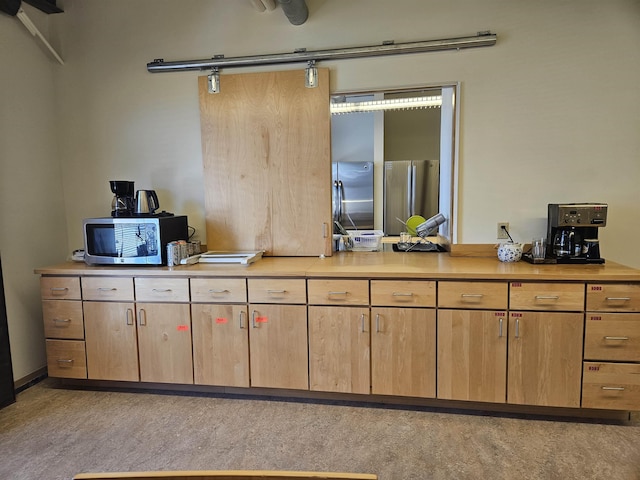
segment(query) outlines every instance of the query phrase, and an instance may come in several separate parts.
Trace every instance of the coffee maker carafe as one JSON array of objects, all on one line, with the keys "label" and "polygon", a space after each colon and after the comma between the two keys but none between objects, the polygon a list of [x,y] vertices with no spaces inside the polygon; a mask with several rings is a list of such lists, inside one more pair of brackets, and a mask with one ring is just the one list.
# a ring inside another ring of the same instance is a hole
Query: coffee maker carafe
[{"label": "coffee maker carafe", "polygon": [[598,232],[599,228],[606,226],[608,204],[594,203],[573,203],[569,204],[548,204],[547,250],[547,257],[551,259],[556,263],[572,263],[579,264],[593,263],[600,264],[604,262],[599,253]]},{"label": "coffee maker carafe", "polygon": [[130,216],[134,213],[134,182],[130,181],[109,181],[111,190],[114,195],[111,206],[112,211],[111,213],[112,217]]}]

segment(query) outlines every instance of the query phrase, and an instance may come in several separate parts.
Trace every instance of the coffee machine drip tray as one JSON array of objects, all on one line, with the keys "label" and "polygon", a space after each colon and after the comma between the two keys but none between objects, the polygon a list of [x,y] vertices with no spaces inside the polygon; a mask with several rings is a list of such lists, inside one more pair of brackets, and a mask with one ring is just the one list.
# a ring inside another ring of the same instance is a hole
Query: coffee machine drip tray
[{"label": "coffee machine drip tray", "polygon": [[603,258],[589,259],[585,257],[568,257],[554,258],[534,259],[530,252],[522,254],[522,259],[528,263],[537,264],[573,264],[577,265],[582,264],[605,264],[605,259]]}]

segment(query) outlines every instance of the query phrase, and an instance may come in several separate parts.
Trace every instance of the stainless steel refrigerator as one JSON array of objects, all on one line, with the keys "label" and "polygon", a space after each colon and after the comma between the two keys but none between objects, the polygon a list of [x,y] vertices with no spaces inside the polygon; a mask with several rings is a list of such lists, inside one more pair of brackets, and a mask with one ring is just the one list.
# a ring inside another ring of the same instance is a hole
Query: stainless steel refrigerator
[{"label": "stainless steel refrigerator", "polygon": [[406,228],[398,219],[405,221],[413,215],[420,215],[427,219],[439,212],[439,160],[405,160],[401,161],[384,161],[383,214],[383,229],[386,235],[397,235]]},{"label": "stainless steel refrigerator", "polygon": [[348,230],[359,229],[374,229],[374,185],[373,181],[374,169],[373,162],[345,162],[332,162],[332,198],[333,220],[338,222]]}]

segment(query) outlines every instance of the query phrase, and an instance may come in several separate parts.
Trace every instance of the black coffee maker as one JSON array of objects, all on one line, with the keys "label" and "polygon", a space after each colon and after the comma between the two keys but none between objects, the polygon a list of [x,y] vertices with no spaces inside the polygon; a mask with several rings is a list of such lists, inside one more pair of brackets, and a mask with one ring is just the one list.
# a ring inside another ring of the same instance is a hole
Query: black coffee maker
[{"label": "black coffee maker", "polygon": [[566,204],[548,204],[548,218],[546,246],[547,258],[552,259],[557,263],[576,264],[601,264],[605,262],[600,256],[598,233],[599,228],[606,226],[606,221],[608,205],[601,203],[568,203]]},{"label": "black coffee maker", "polygon": [[111,214],[114,217],[120,217],[133,216],[135,204],[134,193],[134,181],[109,181],[111,190],[114,195],[111,206],[112,211]]}]

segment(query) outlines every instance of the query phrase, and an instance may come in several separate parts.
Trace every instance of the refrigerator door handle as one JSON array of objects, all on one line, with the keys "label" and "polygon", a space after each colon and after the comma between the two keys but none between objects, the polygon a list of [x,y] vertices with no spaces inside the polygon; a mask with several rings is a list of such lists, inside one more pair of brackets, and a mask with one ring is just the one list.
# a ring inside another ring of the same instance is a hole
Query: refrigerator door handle
[{"label": "refrigerator door handle", "polygon": [[334,204],[332,215],[333,213],[333,220],[335,221],[339,221],[339,214],[338,193],[338,184],[337,180],[333,182],[333,193],[332,191],[333,199],[333,206]]},{"label": "refrigerator door handle", "polygon": [[338,188],[337,186],[339,203],[338,209],[340,222],[342,222],[343,218],[343,203],[344,189],[343,184],[341,180],[338,180]]}]

